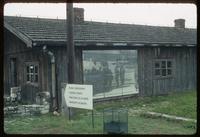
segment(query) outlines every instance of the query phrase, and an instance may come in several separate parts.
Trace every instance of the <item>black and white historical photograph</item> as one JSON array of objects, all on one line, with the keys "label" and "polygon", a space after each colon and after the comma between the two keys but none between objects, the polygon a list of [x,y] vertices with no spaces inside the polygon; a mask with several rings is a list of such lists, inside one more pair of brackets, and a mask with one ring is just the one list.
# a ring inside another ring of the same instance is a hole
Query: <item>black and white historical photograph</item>
[{"label": "black and white historical photograph", "polygon": [[3,28],[4,48],[3,61],[3,81],[4,87],[3,96],[4,102],[3,106],[4,118],[3,125],[5,134],[120,134],[143,135],[147,134],[154,135],[192,135],[197,133],[197,8],[195,4],[189,3],[7,3],[4,5]]}]

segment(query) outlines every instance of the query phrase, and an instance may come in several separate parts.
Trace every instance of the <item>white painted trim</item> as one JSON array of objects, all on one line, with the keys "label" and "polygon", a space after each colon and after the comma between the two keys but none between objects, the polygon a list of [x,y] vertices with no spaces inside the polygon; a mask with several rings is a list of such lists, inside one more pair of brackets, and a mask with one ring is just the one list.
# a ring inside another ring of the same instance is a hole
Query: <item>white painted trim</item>
[{"label": "white painted trim", "polygon": [[127,46],[127,43],[114,43],[111,45],[116,46]]}]

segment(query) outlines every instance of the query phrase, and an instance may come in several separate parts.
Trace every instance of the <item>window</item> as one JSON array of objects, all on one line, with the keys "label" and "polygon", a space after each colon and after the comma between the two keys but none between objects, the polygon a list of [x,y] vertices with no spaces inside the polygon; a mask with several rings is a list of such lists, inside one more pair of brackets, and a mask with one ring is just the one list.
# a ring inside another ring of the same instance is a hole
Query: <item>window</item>
[{"label": "window", "polygon": [[34,83],[38,83],[39,68],[38,64],[36,63],[27,63],[26,66],[26,82]]},{"label": "window", "polygon": [[172,76],[172,69],[173,63],[172,65],[172,60],[168,59],[159,59],[161,60],[156,60],[154,64],[155,71],[154,72],[155,76],[163,77],[167,77]]}]

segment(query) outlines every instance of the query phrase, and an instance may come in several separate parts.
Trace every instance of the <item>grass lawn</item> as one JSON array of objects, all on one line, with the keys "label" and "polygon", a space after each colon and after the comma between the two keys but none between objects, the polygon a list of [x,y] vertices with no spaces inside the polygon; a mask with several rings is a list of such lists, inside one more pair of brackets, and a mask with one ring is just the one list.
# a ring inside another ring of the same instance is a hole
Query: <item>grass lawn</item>
[{"label": "grass lawn", "polygon": [[[57,117],[49,114],[50,115],[45,115],[38,117],[27,117],[11,119],[10,119],[8,124],[6,121],[4,128],[5,132],[9,134],[103,134],[103,125],[102,120],[103,122],[102,116],[95,116],[95,126],[93,129],[91,121],[91,116],[87,115],[88,116],[82,116],[81,119],[73,120],[69,121],[66,117],[62,116]],[[129,116],[129,121],[128,125],[129,129],[128,128],[128,133],[133,134],[193,134],[197,131],[195,131],[195,126],[193,123],[175,122],[169,121],[162,119],[157,119],[141,117],[138,115],[134,115],[136,116]]]},{"label": "grass lawn", "polygon": [[52,114],[48,114],[39,116],[33,116],[6,118],[4,120],[4,129],[5,133],[12,134],[103,134],[103,119],[102,112],[103,108],[114,107],[126,107],[130,110],[128,120],[128,133],[133,134],[194,134],[196,131],[196,124],[189,122],[185,122],[169,121],[165,119],[159,118],[155,118],[145,117],[140,115],[136,113],[130,113],[132,109],[133,110],[145,110],[170,114],[187,117],[188,118],[196,118],[196,92],[186,92],[181,94],[171,94],[167,96],[150,97],[138,98],[134,98],[126,100],[95,104],[95,108],[94,112],[95,116],[95,126],[96,127],[92,128],[91,111],[88,111],[80,109],[76,109],[76,116],[73,120],[69,121],[67,116],[53,116]]},{"label": "grass lawn", "polygon": [[168,95],[162,96],[146,97],[140,98],[142,97],[137,98],[129,99],[118,101],[114,101],[107,103],[108,102],[105,103],[97,104],[95,108],[98,110],[100,110],[107,107],[125,107],[137,110],[138,109],[146,111],[150,111],[168,114],[183,117],[196,119],[197,115],[196,107],[197,109],[197,96],[195,91],[186,91],[188,92],[175,93],[171,93]]}]

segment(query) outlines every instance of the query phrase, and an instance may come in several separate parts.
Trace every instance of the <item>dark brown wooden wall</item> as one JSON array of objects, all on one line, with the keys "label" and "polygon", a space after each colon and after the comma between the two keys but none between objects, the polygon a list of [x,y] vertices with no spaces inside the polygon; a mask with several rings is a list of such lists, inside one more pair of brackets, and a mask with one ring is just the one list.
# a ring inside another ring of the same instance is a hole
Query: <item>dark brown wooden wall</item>
[{"label": "dark brown wooden wall", "polygon": [[[19,39],[11,33],[8,30],[4,29],[4,92],[6,95],[10,95],[10,89],[11,85],[10,78],[11,80],[10,69],[10,58],[16,58],[17,66],[16,64],[17,70],[17,86],[21,86],[22,90],[23,93],[24,91],[27,95],[25,100],[28,100],[29,96],[32,99],[35,94],[31,93],[31,89],[35,90],[34,92],[48,91],[48,81],[47,83],[48,76],[47,71],[46,71],[48,67],[48,61],[47,57],[41,50],[36,48],[32,49],[33,48],[27,48],[25,43]],[[26,83],[25,76],[26,78],[25,71],[25,62],[38,62],[39,64],[39,84],[37,85],[31,85]]]},{"label": "dark brown wooden wall", "polygon": [[[58,103],[60,107],[61,100],[62,96],[61,98],[61,84],[63,83],[67,83],[68,79],[68,67],[67,62],[68,64],[67,52],[65,48],[59,47],[58,46],[55,50],[55,46],[54,49],[50,49],[54,52],[56,64],[56,91],[58,99]],[[50,76],[49,83],[51,83],[51,78]]]},{"label": "dark brown wooden wall", "polygon": [[[196,48],[192,47],[160,47],[159,52],[159,56],[156,52],[157,48],[138,48],[138,76],[139,90],[139,94],[142,96],[157,95],[162,94],[166,94],[169,92],[179,92],[187,90],[191,90],[196,89],[197,70],[196,67]],[[168,78],[156,78],[154,75],[154,60],[156,59],[172,59],[173,61],[173,76]]]},{"label": "dark brown wooden wall", "polygon": [[[27,92],[25,98],[26,102],[30,98],[34,98],[35,94],[31,91],[34,90],[34,92],[45,91],[49,91],[51,94],[51,83],[52,85],[51,76],[51,65],[50,60],[51,60],[50,56],[45,53],[42,51],[42,47],[39,47],[27,48],[25,43],[18,38],[7,30],[5,28],[4,33],[4,86],[4,92],[6,95],[10,95],[11,82],[10,79],[10,66],[9,61],[10,63],[10,58],[16,58],[17,60],[17,86],[21,86],[23,91]],[[60,106],[61,96],[61,84],[63,83],[67,83],[68,79],[68,61],[66,48],[62,47],[64,46],[55,45],[52,47],[47,47],[47,50],[49,50],[54,53],[55,57],[56,65],[56,90],[58,98],[58,102]],[[38,62],[39,64],[39,74],[40,74],[38,86],[34,86],[32,85],[26,84],[25,77],[25,62]],[[80,84],[82,83],[82,50],[78,49],[75,50],[76,58],[76,82]]]},{"label": "dark brown wooden wall", "polygon": [[152,95],[153,90],[152,83],[152,66],[153,52],[153,48],[138,48],[138,77],[139,93],[139,94],[143,96],[144,95]]},{"label": "dark brown wooden wall", "polygon": [[[58,103],[59,107],[61,106],[62,92],[61,94],[62,88],[62,83],[67,83],[68,81],[68,59],[67,52],[66,48],[59,46],[54,45],[56,46],[52,47],[48,47],[47,49],[53,52],[55,56],[56,66],[56,90],[58,99]],[[75,68],[76,66],[76,77],[75,79],[77,84],[82,84],[82,50],[78,49],[75,49],[75,53],[76,57],[75,59],[76,63]],[[51,72],[49,72],[49,87],[51,90]]]},{"label": "dark brown wooden wall", "polygon": [[82,50],[81,50],[77,48],[75,51],[75,54],[76,58],[75,56],[76,66],[76,83],[78,84],[82,84],[83,82],[83,65],[82,54]]}]

